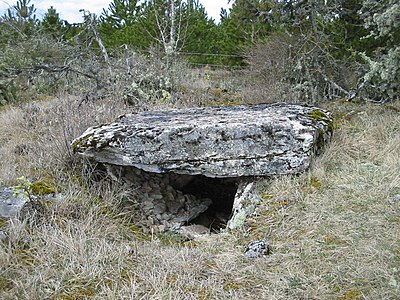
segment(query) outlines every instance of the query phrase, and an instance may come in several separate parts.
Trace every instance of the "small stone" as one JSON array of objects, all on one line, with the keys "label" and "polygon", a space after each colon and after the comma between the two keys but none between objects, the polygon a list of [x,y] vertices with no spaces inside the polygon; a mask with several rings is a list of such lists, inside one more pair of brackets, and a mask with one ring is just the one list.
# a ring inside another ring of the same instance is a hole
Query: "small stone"
[{"label": "small stone", "polygon": [[4,231],[0,231],[0,241],[6,241],[7,237],[7,236]]},{"label": "small stone", "polygon": [[187,224],[188,220],[189,222],[189,218],[187,214],[188,213],[183,212],[178,214],[177,214],[173,216],[174,217],[170,219],[172,223],[179,223],[180,225]]},{"label": "small stone", "polygon": [[14,190],[12,187],[7,187],[5,188],[0,188],[0,217],[3,218],[8,218],[17,216],[21,211],[25,204],[28,200],[28,197],[25,192],[21,191],[21,193],[17,195],[15,195]]},{"label": "small stone", "polygon": [[400,194],[395,195],[392,199],[389,200],[389,204],[393,205],[399,202],[400,202]]},{"label": "small stone", "polygon": [[171,218],[170,214],[166,213],[163,213],[160,220],[169,220]]},{"label": "small stone", "polygon": [[245,256],[249,258],[258,258],[263,256],[269,254],[269,245],[267,241],[265,240],[259,240],[251,242],[246,246],[244,253]]},{"label": "small stone", "polygon": [[148,185],[153,189],[156,189],[160,187],[155,183],[155,181],[153,179],[148,181]]},{"label": "small stone", "polygon": [[186,210],[190,210],[194,205],[195,200],[196,200],[195,196],[187,194],[185,194],[184,197],[185,208]]},{"label": "small stone", "polygon": [[141,191],[145,193],[149,193],[152,189],[149,185],[145,183],[140,189]]},{"label": "small stone", "polygon": [[183,206],[182,203],[175,201],[168,201],[166,204],[169,211],[170,212],[174,214],[176,214],[181,207]]},{"label": "small stone", "polygon": [[186,237],[190,239],[199,240],[203,239],[206,236],[210,234],[210,229],[202,225],[197,224],[193,224],[193,225],[184,226],[180,227],[179,232],[181,234]]},{"label": "small stone", "polygon": [[170,184],[170,176],[164,176],[163,175],[162,180],[166,187],[167,186]]},{"label": "small stone", "polygon": [[170,185],[167,185],[166,187],[166,191],[173,193],[176,193],[175,189]]},{"label": "small stone", "polygon": [[159,225],[157,228],[159,233],[160,231],[161,233],[166,231],[166,226],[162,224],[163,225]]},{"label": "small stone", "polygon": [[163,195],[161,194],[154,194],[153,197],[154,200],[159,200],[163,199]]},{"label": "small stone", "polygon": [[188,220],[189,221],[195,218],[208,209],[212,202],[211,199],[206,198],[201,201],[197,199],[192,195],[185,195],[187,202],[185,203],[185,207],[187,212]]},{"label": "small stone", "polygon": [[137,177],[136,174],[135,174],[131,172],[126,172],[126,174],[124,176],[125,180],[127,180],[129,182],[135,182]]},{"label": "small stone", "polygon": [[164,203],[160,202],[161,203],[157,203],[154,207],[154,211],[153,209],[154,214],[160,214],[164,213],[166,209],[166,205]]},{"label": "small stone", "polygon": [[204,214],[200,214],[196,219],[196,223],[204,226],[208,228],[209,227],[213,224],[215,220],[214,219],[213,217],[206,213],[202,213]]},{"label": "small stone", "polygon": [[142,207],[145,209],[152,209],[154,206],[153,202],[148,200],[146,200],[146,201],[142,203]]},{"label": "small stone", "polygon": [[184,204],[186,200],[184,196],[181,192],[178,191],[178,194],[176,200],[177,198],[177,201],[183,205]]},{"label": "small stone", "polygon": [[154,199],[152,197],[152,195],[149,195],[146,199],[146,201],[148,201],[152,203],[154,207],[154,204],[155,206]]},{"label": "small stone", "polygon": [[171,202],[174,201],[175,197],[173,193],[169,192],[167,192],[165,197],[167,201],[167,202]]}]

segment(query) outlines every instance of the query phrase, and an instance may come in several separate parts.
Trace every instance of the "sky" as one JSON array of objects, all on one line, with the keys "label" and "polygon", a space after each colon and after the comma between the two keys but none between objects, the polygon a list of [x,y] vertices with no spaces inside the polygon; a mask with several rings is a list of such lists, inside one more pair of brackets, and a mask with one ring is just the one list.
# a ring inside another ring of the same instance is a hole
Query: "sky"
[{"label": "sky", "polygon": [[[112,0],[61,0],[56,1],[44,0],[31,0],[31,4],[34,4],[37,10],[36,14],[38,18],[42,17],[50,6],[54,7],[60,15],[60,19],[66,20],[70,23],[82,22],[82,13],[78,12],[81,8],[97,14],[101,14],[103,8],[107,8],[112,1]],[[218,22],[221,8],[229,8],[228,0],[198,0],[205,8],[209,17],[211,17]],[[18,0],[0,0],[0,16],[3,15],[7,8],[15,4]]]}]

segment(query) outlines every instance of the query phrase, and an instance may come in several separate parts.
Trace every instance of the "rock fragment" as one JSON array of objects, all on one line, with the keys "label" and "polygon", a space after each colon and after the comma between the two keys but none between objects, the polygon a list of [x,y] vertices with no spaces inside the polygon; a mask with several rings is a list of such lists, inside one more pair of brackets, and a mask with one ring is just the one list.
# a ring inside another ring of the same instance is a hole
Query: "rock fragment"
[{"label": "rock fragment", "polygon": [[269,245],[268,241],[264,240],[259,240],[251,242],[246,246],[244,253],[245,256],[249,258],[258,258],[266,255],[269,254]]}]

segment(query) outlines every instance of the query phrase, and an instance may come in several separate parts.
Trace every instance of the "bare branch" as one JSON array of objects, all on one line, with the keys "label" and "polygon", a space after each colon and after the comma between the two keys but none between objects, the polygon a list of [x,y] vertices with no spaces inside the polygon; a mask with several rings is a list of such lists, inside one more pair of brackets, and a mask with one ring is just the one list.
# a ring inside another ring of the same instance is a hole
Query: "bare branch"
[{"label": "bare branch", "polygon": [[89,25],[94,35],[95,40],[96,40],[99,45],[103,55],[105,61],[107,65],[111,80],[113,77],[113,73],[112,68],[108,54],[106,49],[100,37],[99,32],[98,32],[96,23],[95,14],[88,12],[88,15]]}]

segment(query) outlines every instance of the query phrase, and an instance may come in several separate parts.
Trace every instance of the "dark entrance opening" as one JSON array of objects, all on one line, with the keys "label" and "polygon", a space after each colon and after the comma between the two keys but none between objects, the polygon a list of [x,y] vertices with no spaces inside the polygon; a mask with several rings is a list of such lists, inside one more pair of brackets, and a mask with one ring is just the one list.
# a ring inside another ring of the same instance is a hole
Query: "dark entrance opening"
[{"label": "dark entrance opening", "polygon": [[199,175],[195,176],[190,176],[191,178],[188,183],[181,187],[181,191],[185,194],[190,194],[195,196],[196,198],[201,199],[207,198],[212,200],[212,203],[207,210],[194,219],[189,221],[188,225],[198,224],[209,228],[212,232],[216,232],[226,227],[227,222],[232,214],[233,203],[238,187],[238,181],[234,178],[211,178]]}]

